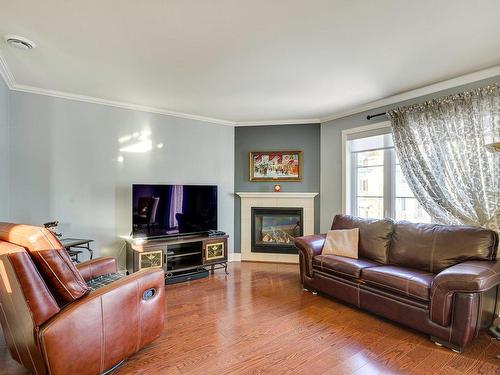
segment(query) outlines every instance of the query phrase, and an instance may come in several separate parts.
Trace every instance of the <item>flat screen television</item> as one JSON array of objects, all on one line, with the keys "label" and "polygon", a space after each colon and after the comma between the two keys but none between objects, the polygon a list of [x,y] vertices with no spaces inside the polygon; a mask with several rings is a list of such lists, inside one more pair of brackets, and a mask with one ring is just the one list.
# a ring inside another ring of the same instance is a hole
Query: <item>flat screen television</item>
[{"label": "flat screen television", "polygon": [[186,235],[204,233],[210,230],[217,230],[217,186],[207,185],[168,185],[134,184],[132,188],[133,226],[132,237],[160,237]]}]

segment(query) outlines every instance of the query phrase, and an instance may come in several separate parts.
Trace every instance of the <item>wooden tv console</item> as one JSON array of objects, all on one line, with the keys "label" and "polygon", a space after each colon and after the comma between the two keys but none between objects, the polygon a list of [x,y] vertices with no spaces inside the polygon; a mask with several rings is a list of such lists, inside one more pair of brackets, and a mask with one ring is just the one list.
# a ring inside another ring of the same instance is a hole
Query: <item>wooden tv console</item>
[{"label": "wooden tv console", "polygon": [[163,268],[165,275],[165,282],[168,284],[196,279],[202,277],[207,276],[210,269],[212,275],[216,269],[223,269],[227,275],[227,243],[228,235],[216,236],[210,237],[207,235],[197,235],[195,236],[183,236],[173,238],[145,239],[133,239],[127,240],[127,268],[130,273],[139,271],[144,268],[157,267]]}]

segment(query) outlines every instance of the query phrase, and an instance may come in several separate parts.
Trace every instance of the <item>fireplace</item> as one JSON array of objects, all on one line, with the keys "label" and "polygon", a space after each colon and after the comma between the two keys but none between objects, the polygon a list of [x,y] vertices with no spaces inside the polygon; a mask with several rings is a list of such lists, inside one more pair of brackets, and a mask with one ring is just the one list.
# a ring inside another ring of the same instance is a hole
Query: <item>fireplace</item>
[{"label": "fireplace", "polygon": [[251,225],[252,229],[251,244],[251,251],[258,253],[271,253],[298,254],[297,250],[294,245],[294,238],[303,235],[303,208],[273,207],[252,207],[251,212]]}]

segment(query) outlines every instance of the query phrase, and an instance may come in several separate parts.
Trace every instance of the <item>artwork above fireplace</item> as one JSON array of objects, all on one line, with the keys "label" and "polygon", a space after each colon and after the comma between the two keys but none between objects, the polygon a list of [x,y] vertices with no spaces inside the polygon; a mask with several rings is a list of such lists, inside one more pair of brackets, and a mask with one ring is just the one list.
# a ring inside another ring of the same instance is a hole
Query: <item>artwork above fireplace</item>
[{"label": "artwork above fireplace", "polygon": [[297,254],[297,250],[294,245],[294,238],[303,235],[303,208],[273,207],[252,207],[251,211],[252,219],[252,238],[251,251],[259,253],[270,253]]}]

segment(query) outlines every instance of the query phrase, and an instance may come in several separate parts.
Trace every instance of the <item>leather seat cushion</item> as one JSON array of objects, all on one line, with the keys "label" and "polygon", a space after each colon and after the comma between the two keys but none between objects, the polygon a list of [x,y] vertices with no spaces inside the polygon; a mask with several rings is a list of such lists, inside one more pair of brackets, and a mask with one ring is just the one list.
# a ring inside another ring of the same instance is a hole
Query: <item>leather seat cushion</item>
[{"label": "leather seat cushion", "polygon": [[368,284],[380,288],[386,289],[393,292],[424,301],[429,301],[430,290],[434,275],[428,272],[407,268],[395,266],[379,266],[381,267],[368,268],[362,271],[362,280]]},{"label": "leather seat cushion", "polygon": [[313,258],[313,268],[328,273],[339,274],[343,276],[349,276],[355,278],[360,278],[362,270],[371,267],[380,266],[380,264],[366,259],[357,259],[333,255],[318,255]]}]

